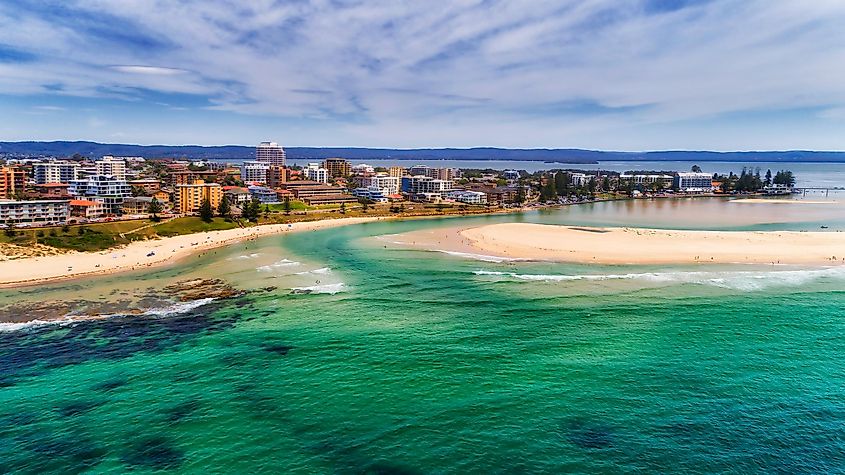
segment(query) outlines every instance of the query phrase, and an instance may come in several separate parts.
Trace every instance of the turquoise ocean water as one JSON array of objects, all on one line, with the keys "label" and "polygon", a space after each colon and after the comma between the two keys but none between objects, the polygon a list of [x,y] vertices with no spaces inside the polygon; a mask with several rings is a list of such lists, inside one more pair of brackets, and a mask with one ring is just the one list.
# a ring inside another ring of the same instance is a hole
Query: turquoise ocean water
[{"label": "turquoise ocean water", "polygon": [[[131,301],[147,314],[57,325],[6,326],[0,334],[0,472],[19,473],[177,473],[421,473],[700,472],[815,473],[845,471],[845,293],[845,272],[836,267],[802,268],[775,266],[714,267],[594,266],[458,257],[439,252],[386,247],[375,237],[434,227],[514,221],[701,229],[845,229],[845,214],[839,205],[753,205],[689,199],[683,202],[605,203],[556,211],[478,218],[374,223],[271,238],[227,248],[159,270],[1,292],[0,303],[6,309],[64,300],[79,314],[95,303]],[[191,305],[164,305],[137,299],[172,281],[197,276],[221,277],[242,288],[262,289],[235,299]],[[310,288],[311,294],[291,295],[290,288]]]}]

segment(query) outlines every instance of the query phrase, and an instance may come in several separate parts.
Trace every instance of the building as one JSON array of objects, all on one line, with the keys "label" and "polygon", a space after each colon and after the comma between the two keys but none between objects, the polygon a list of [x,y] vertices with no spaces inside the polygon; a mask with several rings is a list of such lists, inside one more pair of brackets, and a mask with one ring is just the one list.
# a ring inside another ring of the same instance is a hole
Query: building
[{"label": "building", "polygon": [[100,175],[113,177],[119,180],[126,180],[126,161],[112,156],[104,156],[102,159],[95,162],[96,174]]},{"label": "building", "polygon": [[415,176],[426,176],[431,177],[431,168],[427,166],[423,165],[414,165],[408,169],[408,175]]},{"label": "building", "polygon": [[274,142],[261,142],[256,149],[256,161],[268,165],[272,165],[284,167],[286,163],[286,154],[283,148]]},{"label": "building", "polygon": [[372,165],[366,164],[359,164],[352,167],[352,174],[359,176],[367,176],[375,173],[375,169]]},{"label": "building", "polygon": [[69,187],[69,184],[63,183],[48,183],[46,184],[37,184],[32,187],[34,193],[28,193],[28,197],[34,197],[37,199],[46,199],[67,198],[70,196],[68,191]]},{"label": "building", "polygon": [[287,182],[289,178],[288,173],[288,169],[284,167],[280,166],[273,165],[268,168],[266,175],[267,175],[266,184],[271,188],[281,188],[283,184]]},{"label": "building", "polygon": [[169,176],[171,186],[175,186],[187,184],[192,184],[198,180],[201,180],[207,182],[215,181],[218,175],[218,172],[209,170],[200,170],[194,171],[186,170],[172,171]]},{"label": "building", "polygon": [[377,202],[385,202],[389,201],[388,196],[384,194],[382,190],[377,187],[372,186],[370,187],[363,187],[357,188],[352,191],[352,195],[358,198],[362,198],[370,201]]},{"label": "building", "polygon": [[329,158],[324,161],[322,166],[326,169],[331,177],[347,177],[352,174],[352,169],[351,165],[347,160],[340,158]]},{"label": "building", "polygon": [[79,178],[79,170],[80,166],[78,163],[63,161],[46,162],[33,164],[33,178],[36,184],[41,185],[55,183],[68,183]]},{"label": "building", "polygon": [[593,177],[589,175],[582,173],[569,173],[570,180],[570,184],[578,187],[587,185]]},{"label": "building", "polygon": [[345,194],[338,188],[314,181],[306,180],[287,182],[284,189],[293,193],[295,198],[310,205],[329,204],[338,204],[358,201],[357,199],[349,194]]},{"label": "building", "polygon": [[304,171],[308,180],[315,181],[321,183],[328,183],[329,179],[329,174],[328,170],[322,167],[317,163],[309,163]]},{"label": "building", "polygon": [[24,193],[25,189],[26,174],[23,169],[12,166],[0,167],[0,199],[13,199]]},{"label": "building", "polygon": [[517,180],[521,177],[519,171],[515,170],[504,170],[503,175],[505,179],[510,181]]},{"label": "building", "polygon": [[88,219],[97,219],[104,216],[104,205],[100,202],[89,200],[72,200],[69,202],[70,216],[73,217]]},{"label": "building", "polygon": [[268,171],[271,165],[265,162],[251,161],[244,161],[241,167],[241,180],[246,183],[265,184],[267,183]]},{"label": "building", "polygon": [[104,213],[112,215],[120,215],[122,212],[122,205],[125,198],[132,195],[131,188],[125,180],[119,179],[112,176],[99,175],[95,175],[82,179],[71,181],[68,191],[70,195],[77,199],[86,199],[103,203],[104,207]]},{"label": "building", "polygon": [[446,180],[450,181],[454,179],[459,177],[460,174],[459,169],[451,168],[432,168],[428,170],[429,176],[436,179],[442,180]]},{"label": "building", "polygon": [[397,177],[382,175],[374,175],[376,176],[362,177],[360,180],[363,188],[375,188],[379,189],[381,193],[387,196],[397,194],[400,192],[401,182],[401,178]]},{"label": "building", "polygon": [[712,182],[712,175],[708,173],[698,172],[684,172],[680,173],[677,173],[674,179],[674,187],[683,192],[692,193],[712,192],[714,188]]},{"label": "building", "polygon": [[257,199],[261,204],[279,203],[278,195],[275,191],[267,187],[253,185],[248,187],[248,192],[250,196],[250,199]]},{"label": "building", "polygon": [[160,180],[152,179],[139,179],[128,181],[128,184],[132,187],[136,189],[142,190],[145,194],[151,196],[155,193],[160,190],[161,186]]},{"label": "building", "polygon": [[487,203],[487,193],[476,191],[452,191],[447,194],[448,198],[458,202],[477,205],[482,205]]},{"label": "building", "polygon": [[[652,186],[656,183],[661,189],[673,186],[675,176],[664,174],[640,174],[624,173],[619,176],[620,181],[631,181],[635,185],[642,187],[648,187]],[[712,179],[708,174],[708,180]]]},{"label": "building", "polygon": [[391,166],[388,170],[388,175],[391,177],[400,178],[406,174],[406,171],[404,167],[396,166]]},{"label": "building", "polygon": [[444,198],[448,192],[452,190],[452,182],[450,181],[437,179],[426,176],[406,176],[401,178],[401,191],[409,195],[414,199],[417,195],[430,194],[438,194]]},{"label": "building", "polygon": [[0,200],[0,223],[8,225],[39,225],[44,226],[53,225],[57,225],[66,223],[69,216],[69,201],[65,200],[44,200],[22,201]]},{"label": "building", "polygon": [[200,180],[192,184],[180,185],[176,186],[174,209],[176,212],[185,214],[198,212],[203,202],[207,199],[210,203],[213,209],[217,209],[223,196],[222,185],[215,183],[206,183]]},{"label": "building", "polygon": [[129,197],[124,199],[122,207],[122,213],[125,215],[149,215],[149,208],[151,203],[154,198],[152,197]]},{"label": "building", "polygon": [[250,201],[251,199],[251,195],[248,189],[242,187],[226,186],[228,187],[223,187],[224,191],[224,197],[228,200],[230,204],[240,206]]}]

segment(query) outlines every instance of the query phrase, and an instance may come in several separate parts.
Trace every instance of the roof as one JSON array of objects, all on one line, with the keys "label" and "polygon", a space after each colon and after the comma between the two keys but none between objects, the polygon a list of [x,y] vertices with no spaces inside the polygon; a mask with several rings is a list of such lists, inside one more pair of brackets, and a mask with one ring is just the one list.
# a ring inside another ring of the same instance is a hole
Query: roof
[{"label": "roof", "polygon": [[102,204],[100,203],[95,201],[85,200],[72,200],[69,202],[70,206],[94,206]]}]

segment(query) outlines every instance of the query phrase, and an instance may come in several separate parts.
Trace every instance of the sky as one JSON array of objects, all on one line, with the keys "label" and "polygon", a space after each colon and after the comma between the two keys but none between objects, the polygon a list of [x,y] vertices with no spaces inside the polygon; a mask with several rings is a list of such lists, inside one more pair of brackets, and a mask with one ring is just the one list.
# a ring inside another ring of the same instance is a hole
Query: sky
[{"label": "sky", "polygon": [[582,148],[604,150],[845,150],[845,0],[413,0],[15,0],[0,2],[0,140],[78,140],[146,144],[252,145],[268,139],[289,146]]}]

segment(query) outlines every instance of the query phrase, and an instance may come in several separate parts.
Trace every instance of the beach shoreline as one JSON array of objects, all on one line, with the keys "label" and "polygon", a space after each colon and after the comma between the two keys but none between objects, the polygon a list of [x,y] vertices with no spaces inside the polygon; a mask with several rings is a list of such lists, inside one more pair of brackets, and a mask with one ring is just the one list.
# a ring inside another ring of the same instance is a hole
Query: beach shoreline
[{"label": "beach shoreline", "polygon": [[75,252],[3,261],[0,262],[0,288],[25,287],[95,276],[100,276],[166,266],[174,264],[197,253],[267,236],[309,231],[393,219],[389,217],[349,217],[291,223],[266,225],[218,231],[212,231],[134,242],[123,247],[96,252]]},{"label": "beach shoreline", "polygon": [[612,265],[749,264],[774,265],[778,264],[822,266],[845,265],[845,233],[789,231],[729,231],[675,230],[621,227],[603,227],[552,225],[524,223],[502,223],[482,226],[419,231],[393,236],[393,245],[457,254],[483,256],[504,261],[541,261]]}]

